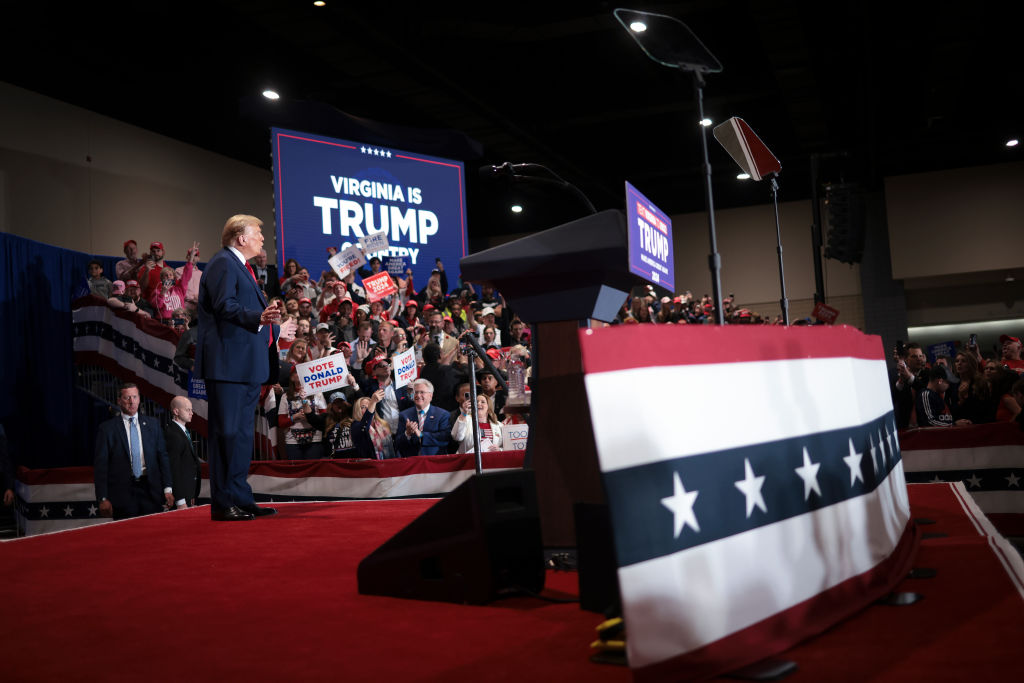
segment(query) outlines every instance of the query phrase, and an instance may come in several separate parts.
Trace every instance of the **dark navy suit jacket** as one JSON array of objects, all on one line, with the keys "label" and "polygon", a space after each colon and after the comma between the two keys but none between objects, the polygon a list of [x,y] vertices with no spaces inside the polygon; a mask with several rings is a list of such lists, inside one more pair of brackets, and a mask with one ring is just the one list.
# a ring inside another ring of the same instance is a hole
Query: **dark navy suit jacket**
[{"label": "dark navy suit jacket", "polygon": [[[122,417],[118,416],[100,424],[97,431],[94,459],[94,479],[97,499],[108,498],[116,511],[130,505],[131,461],[127,435]],[[170,466],[163,433],[159,423],[155,418],[139,415],[138,421],[150,493],[155,501],[164,501],[163,488],[171,486]]]},{"label": "dark navy suit jacket", "polygon": [[199,324],[194,371],[196,375],[205,379],[253,384],[275,383],[278,378],[277,355],[270,340],[279,332],[277,325],[266,325],[260,330],[260,317],[267,304],[265,297],[255,281],[238,257],[225,247],[210,259],[201,279],[199,298]]},{"label": "dark navy suit jacket", "polygon": [[427,411],[422,432],[422,437],[406,437],[405,426],[407,421],[418,420],[418,410],[415,406],[399,413],[399,419],[395,442],[396,449],[401,457],[409,457],[419,455],[429,455],[444,454],[447,450],[451,434],[450,416],[448,412],[431,404]]}]

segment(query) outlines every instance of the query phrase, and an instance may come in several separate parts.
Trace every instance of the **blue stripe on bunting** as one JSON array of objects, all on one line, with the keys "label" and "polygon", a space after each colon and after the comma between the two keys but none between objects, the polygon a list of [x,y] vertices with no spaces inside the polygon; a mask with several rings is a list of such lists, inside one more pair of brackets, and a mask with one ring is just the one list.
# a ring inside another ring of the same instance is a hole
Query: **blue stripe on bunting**
[{"label": "blue stripe on bunting", "polygon": [[972,469],[907,472],[905,476],[907,483],[926,483],[963,482],[965,487],[969,492],[980,491],[1012,491],[1024,494],[1024,467],[1008,468],[1000,468],[979,467]]},{"label": "blue stripe on bunting", "polygon": [[176,385],[183,389],[188,390],[188,371],[178,366],[173,362],[173,358],[160,355],[144,347],[136,338],[123,334],[107,322],[100,321],[80,321],[73,324],[73,338],[98,337],[111,342],[119,349],[130,354],[154,371],[171,377]]},{"label": "blue stripe on bunting", "polygon": [[[683,550],[839,503],[874,491],[900,459],[892,411],[864,425],[827,432],[804,435],[774,442],[673,459],[604,473],[603,479],[612,515],[619,566],[626,566]],[[850,458],[850,440],[856,453],[863,454],[855,471],[861,475],[851,483],[852,469],[844,458]],[[735,483],[750,479],[749,490],[757,490],[756,477],[764,477],[760,487],[761,500],[740,490]],[[805,497],[806,482],[795,470],[800,467],[819,486]],[[812,466],[804,469],[804,449]],[[809,473],[817,463],[816,478]],[[752,476],[745,474],[748,461]],[[682,489],[675,488],[676,475]]]}]

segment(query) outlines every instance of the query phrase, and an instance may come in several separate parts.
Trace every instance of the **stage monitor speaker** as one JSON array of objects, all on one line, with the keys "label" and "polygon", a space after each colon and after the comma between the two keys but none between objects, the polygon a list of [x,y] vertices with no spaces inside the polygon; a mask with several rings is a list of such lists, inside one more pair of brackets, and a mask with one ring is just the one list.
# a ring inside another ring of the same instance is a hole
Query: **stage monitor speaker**
[{"label": "stage monitor speaker", "polygon": [[522,592],[539,593],[544,587],[545,571],[535,481],[531,469],[474,475],[361,561],[357,572],[359,593],[468,604],[484,604],[506,595]]}]

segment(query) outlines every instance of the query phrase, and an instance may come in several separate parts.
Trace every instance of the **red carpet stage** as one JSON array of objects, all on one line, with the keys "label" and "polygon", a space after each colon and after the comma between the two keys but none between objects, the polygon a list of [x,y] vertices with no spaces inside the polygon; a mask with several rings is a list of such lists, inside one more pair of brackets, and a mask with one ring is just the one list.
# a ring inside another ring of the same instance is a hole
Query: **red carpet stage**
[{"label": "red carpet stage", "polygon": [[[207,507],[10,541],[1,545],[0,580],[5,617],[0,628],[0,655],[4,681],[302,681],[313,680],[434,681],[628,681],[629,669],[591,663],[589,646],[601,617],[576,606],[523,597],[475,607],[357,595],[355,574],[358,561],[434,502],[430,500],[384,500],[375,502],[281,503],[279,515],[242,524],[211,524]],[[787,681],[1024,680],[1024,563],[979,512],[961,484],[910,485],[912,516],[936,521],[921,528],[925,534],[946,534],[923,540],[915,566],[936,568],[937,578],[904,580],[898,590],[919,592],[925,599],[907,608],[876,605],[782,655],[801,667]],[[559,598],[576,593],[576,574],[549,572],[546,594]]]}]

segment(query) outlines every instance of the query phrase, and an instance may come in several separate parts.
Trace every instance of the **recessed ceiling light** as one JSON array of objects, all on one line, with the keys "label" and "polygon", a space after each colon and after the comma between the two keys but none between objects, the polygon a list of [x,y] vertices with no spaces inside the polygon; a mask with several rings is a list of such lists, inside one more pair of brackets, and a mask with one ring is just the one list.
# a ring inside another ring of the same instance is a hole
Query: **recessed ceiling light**
[{"label": "recessed ceiling light", "polygon": [[741,173],[736,176],[738,180],[747,180],[751,178],[750,174],[743,172],[745,173]]},{"label": "recessed ceiling light", "polygon": [[647,30],[647,26],[644,22],[640,21],[635,21],[630,24],[630,29],[638,33],[643,32]]},{"label": "recessed ceiling light", "polygon": [[520,205],[516,204],[510,207],[511,212],[517,214],[522,212],[524,208]]},{"label": "recessed ceiling light", "polygon": [[270,100],[276,100],[280,99],[280,95],[276,91],[269,89],[262,91],[262,95],[266,98]]},{"label": "recessed ceiling light", "polygon": [[326,2],[323,0],[314,0],[313,5],[317,7],[322,7],[326,6]]},{"label": "recessed ceiling light", "polygon": [[712,120],[709,118],[704,118],[699,122],[703,127],[708,127],[712,125]]},{"label": "recessed ceiling light", "polygon": [[1014,147],[1018,145],[1019,144],[1019,140],[1015,138],[1009,140],[1005,143],[1007,147]]}]

